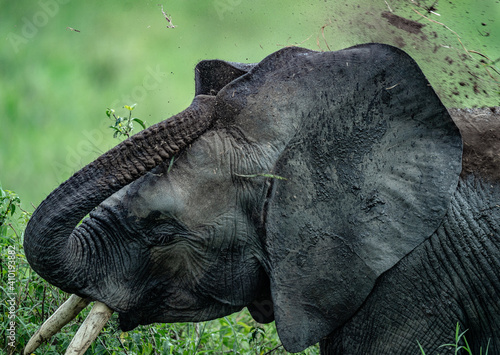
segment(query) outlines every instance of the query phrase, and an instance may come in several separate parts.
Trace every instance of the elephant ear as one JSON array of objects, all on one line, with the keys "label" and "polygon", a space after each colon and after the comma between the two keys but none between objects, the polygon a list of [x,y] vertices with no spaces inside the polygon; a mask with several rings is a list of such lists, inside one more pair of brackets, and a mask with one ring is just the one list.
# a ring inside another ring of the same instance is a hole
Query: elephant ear
[{"label": "elephant ear", "polygon": [[220,60],[204,60],[199,62],[195,68],[195,95],[215,95],[225,86],[232,81],[242,76],[252,69],[256,64],[237,63],[235,62],[228,62]]},{"label": "elephant ear", "polygon": [[291,138],[276,164],[274,174],[288,180],[274,179],[272,195],[269,199],[266,224],[266,243],[269,259],[269,272],[275,317],[280,338],[288,351],[297,352],[317,342],[351,317],[361,305],[372,289],[378,277],[431,235],[440,224],[456,187],[461,167],[461,139],[458,130],[416,63],[400,49],[380,44],[369,44],[335,52],[311,53],[290,59],[287,67],[273,74],[275,79],[281,76],[280,90],[291,94],[280,97],[280,107],[294,107],[295,114],[302,117],[296,134]]}]

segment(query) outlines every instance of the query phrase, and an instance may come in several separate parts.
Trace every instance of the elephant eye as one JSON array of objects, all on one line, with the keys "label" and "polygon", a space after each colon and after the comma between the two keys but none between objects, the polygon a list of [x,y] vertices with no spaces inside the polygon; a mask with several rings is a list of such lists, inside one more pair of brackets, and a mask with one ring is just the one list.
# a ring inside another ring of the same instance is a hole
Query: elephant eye
[{"label": "elephant eye", "polygon": [[153,236],[150,239],[151,244],[156,245],[165,245],[170,243],[176,238],[171,234],[161,233]]},{"label": "elephant eye", "polygon": [[186,231],[185,227],[174,218],[163,218],[156,226],[147,231],[147,239],[151,245],[164,245],[169,244],[183,237],[183,235],[186,235]]}]

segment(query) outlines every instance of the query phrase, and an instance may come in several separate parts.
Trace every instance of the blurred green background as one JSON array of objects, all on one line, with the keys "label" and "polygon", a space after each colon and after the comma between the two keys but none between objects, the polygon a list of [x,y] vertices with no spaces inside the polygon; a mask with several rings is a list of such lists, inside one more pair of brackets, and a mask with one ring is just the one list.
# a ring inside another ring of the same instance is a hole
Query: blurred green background
[{"label": "blurred green background", "polygon": [[[447,107],[491,106],[500,104],[498,73],[500,50],[500,0],[439,1],[367,0],[340,1],[320,0],[299,1],[269,0],[172,0],[165,2],[146,0],[135,1],[17,0],[0,2],[0,182],[4,189],[15,190],[21,197],[26,208],[38,205],[45,196],[73,173],[119,142],[108,127],[112,123],[104,114],[108,106],[125,115],[122,105],[138,103],[133,114],[151,124],[167,118],[188,106],[194,94],[194,66],[199,60],[215,58],[241,62],[258,62],[269,54],[285,46],[297,45],[316,50],[335,50],[365,42],[383,42],[401,47],[416,59]],[[175,28],[169,28],[159,3],[171,18]]]}]

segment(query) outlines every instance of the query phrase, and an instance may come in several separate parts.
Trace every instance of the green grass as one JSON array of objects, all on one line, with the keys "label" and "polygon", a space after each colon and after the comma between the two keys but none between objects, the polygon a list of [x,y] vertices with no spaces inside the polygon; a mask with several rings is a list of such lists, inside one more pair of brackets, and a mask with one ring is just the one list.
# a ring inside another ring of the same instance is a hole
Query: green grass
[{"label": "green grass", "polygon": [[[459,322],[456,325],[454,342],[446,344],[439,346],[439,348],[450,348],[454,350],[455,355],[461,354],[465,354],[474,355],[470,347],[465,335],[468,330],[461,331]],[[483,353],[483,347],[480,347],[479,355],[488,355],[489,349],[489,341]],[[425,351],[422,345],[417,341],[420,350],[422,355],[426,355]]]},{"label": "green grass", "polygon": [[[113,315],[111,320],[85,354],[128,354],[133,355],[180,354],[184,355],[191,354],[286,354],[277,335],[274,323],[265,325],[255,322],[246,309],[229,316],[204,323],[155,324],[138,327],[132,331],[123,332],[118,329],[117,314]],[[19,196],[12,191],[4,190],[0,184],[0,244],[2,252],[0,262],[0,274],[3,282],[0,288],[4,296],[0,311],[0,354],[20,354],[34,332],[69,296],[55,287],[47,283],[31,270],[25,258],[22,246],[22,233],[31,214],[21,208]],[[40,347],[36,354],[62,354],[91,309],[90,305],[48,342]],[[319,354],[319,349],[317,345],[301,353],[306,355]],[[11,323],[13,321],[14,337],[9,339]]]}]

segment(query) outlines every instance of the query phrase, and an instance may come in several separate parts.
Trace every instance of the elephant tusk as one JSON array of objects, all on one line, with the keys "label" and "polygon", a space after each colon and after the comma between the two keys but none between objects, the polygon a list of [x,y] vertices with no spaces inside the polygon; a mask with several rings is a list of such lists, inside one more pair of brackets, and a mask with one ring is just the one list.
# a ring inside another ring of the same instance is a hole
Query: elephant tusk
[{"label": "elephant tusk", "polygon": [[95,302],[94,306],[88,316],[78,330],[67,349],[65,355],[82,355],[97,337],[112,315],[113,311],[103,303],[99,302]]},{"label": "elephant tusk", "polygon": [[51,338],[55,334],[60,331],[62,327],[68,323],[78,315],[91,301],[72,294],[69,299],[64,302],[43,324],[31,338],[23,351],[25,355],[31,354],[45,341]]}]

